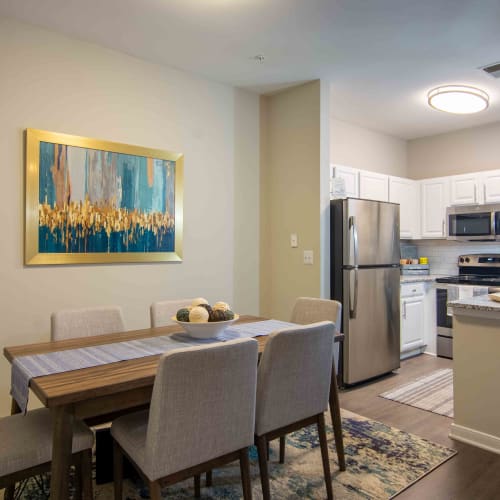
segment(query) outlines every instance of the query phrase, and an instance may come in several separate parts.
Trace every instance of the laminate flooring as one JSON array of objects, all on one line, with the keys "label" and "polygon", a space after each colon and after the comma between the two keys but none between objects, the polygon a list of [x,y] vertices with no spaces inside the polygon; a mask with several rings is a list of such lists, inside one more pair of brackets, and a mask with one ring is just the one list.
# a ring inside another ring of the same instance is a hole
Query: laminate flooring
[{"label": "laminate flooring", "polygon": [[339,392],[341,407],[364,416],[371,418],[457,450],[458,454],[416,483],[398,496],[398,500],[448,500],[473,500],[500,499],[500,455],[495,454],[451,439],[448,436],[452,419],[382,398],[377,395],[440,368],[453,367],[453,361],[423,354],[401,362],[401,368],[395,373],[375,381]]}]

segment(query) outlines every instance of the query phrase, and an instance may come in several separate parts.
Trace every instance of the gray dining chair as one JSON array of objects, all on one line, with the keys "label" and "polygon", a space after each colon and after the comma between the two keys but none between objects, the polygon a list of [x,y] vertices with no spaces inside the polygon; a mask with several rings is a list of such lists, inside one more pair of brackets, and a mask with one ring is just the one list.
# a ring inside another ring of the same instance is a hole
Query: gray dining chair
[{"label": "gray dining chair", "polygon": [[[300,297],[296,299],[292,313],[291,322],[303,325],[323,321],[332,321],[335,325],[335,333],[340,333],[342,308],[342,304],[335,300],[305,297]],[[338,354],[339,344],[334,344],[334,356],[332,359],[332,372],[329,399],[329,404],[337,454],[339,463],[339,467],[342,472],[346,470],[345,456],[338,390],[336,373],[338,368],[335,364],[335,358]],[[280,440],[280,463],[284,463],[285,451],[285,439],[283,436]]]},{"label": "gray dining chair", "polygon": [[67,309],[54,312],[51,316],[51,340],[60,340],[121,332],[125,330],[125,324],[121,308],[117,306],[104,306],[102,307],[93,307],[74,309]]},{"label": "gray dining chair", "polygon": [[200,475],[217,466],[239,459],[243,486],[243,498],[251,499],[248,447],[253,444],[258,350],[258,343],[253,339],[239,339],[229,342],[179,349],[165,353],[160,359],[152,393],[150,409],[120,417],[113,422],[111,432],[114,439],[114,459],[115,499],[122,499],[123,455],[128,458],[149,486],[151,499],[156,500],[161,499],[161,487],[195,476],[195,497],[200,495]]},{"label": "gray dining chair", "polygon": [[[25,479],[50,471],[52,455],[52,421],[50,410],[45,408],[29,411],[26,415],[18,414],[0,418],[0,489],[5,488],[4,500],[10,500],[14,499],[15,484]],[[73,426],[72,461],[76,468],[77,491],[83,495],[84,500],[89,500],[93,498],[92,487],[92,448],[94,441],[94,436],[91,430],[82,422],[75,419]]]},{"label": "gray dining chair", "polygon": [[255,439],[257,446],[261,481],[264,500],[271,499],[266,455],[269,441],[312,424],[317,424],[328,500],[333,498],[332,482],[329,463],[324,413],[328,406],[328,401],[332,364],[334,333],[335,328],[333,322],[320,322],[309,325],[296,327],[272,333],[269,337],[258,367],[255,432]]},{"label": "gray dining chair", "polygon": [[150,315],[151,327],[159,327],[174,324],[171,317],[176,315],[176,312],[181,308],[189,306],[194,298],[191,299],[188,298],[184,299],[169,300],[154,302],[150,307]]}]

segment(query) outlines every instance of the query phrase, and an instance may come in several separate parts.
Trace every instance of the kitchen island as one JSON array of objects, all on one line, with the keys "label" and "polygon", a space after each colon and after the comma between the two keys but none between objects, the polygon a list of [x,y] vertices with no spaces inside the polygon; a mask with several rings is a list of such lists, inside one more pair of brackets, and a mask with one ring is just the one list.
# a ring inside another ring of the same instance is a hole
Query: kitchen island
[{"label": "kitchen island", "polygon": [[457,440],[500,454],[500,303],[490,300],[487,295],[483,295],[449,302],[448,306],[452,308],[453,313],[454,399],[454,422],[451,427],[450,437]]}]

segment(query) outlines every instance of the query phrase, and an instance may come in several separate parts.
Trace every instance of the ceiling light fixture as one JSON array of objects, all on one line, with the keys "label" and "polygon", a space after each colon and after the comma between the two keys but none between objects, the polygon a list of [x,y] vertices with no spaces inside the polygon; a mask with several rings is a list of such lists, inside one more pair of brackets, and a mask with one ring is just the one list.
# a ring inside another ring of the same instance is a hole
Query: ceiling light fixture
[{"label": "ceiling light fixture", "polygon": [[434,88],[428,92],[428,104],[435,109],[456,114],[467,114],[479,112],[487,108],[489,104],[489,97],[487,93],[477,88],[463,85],[447,85]]}]

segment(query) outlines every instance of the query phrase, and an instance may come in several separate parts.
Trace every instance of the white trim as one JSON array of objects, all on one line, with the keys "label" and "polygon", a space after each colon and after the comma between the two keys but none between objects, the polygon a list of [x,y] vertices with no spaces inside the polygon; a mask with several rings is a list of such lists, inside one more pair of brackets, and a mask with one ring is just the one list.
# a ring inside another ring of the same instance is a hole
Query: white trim
[{"label": "white trim", "polygon": [[458,441],[478,447],[494,453],[500,454],[500,437],[495,436],[473,429],[453,423],[452,422],[449,436],[450,438]]}]

